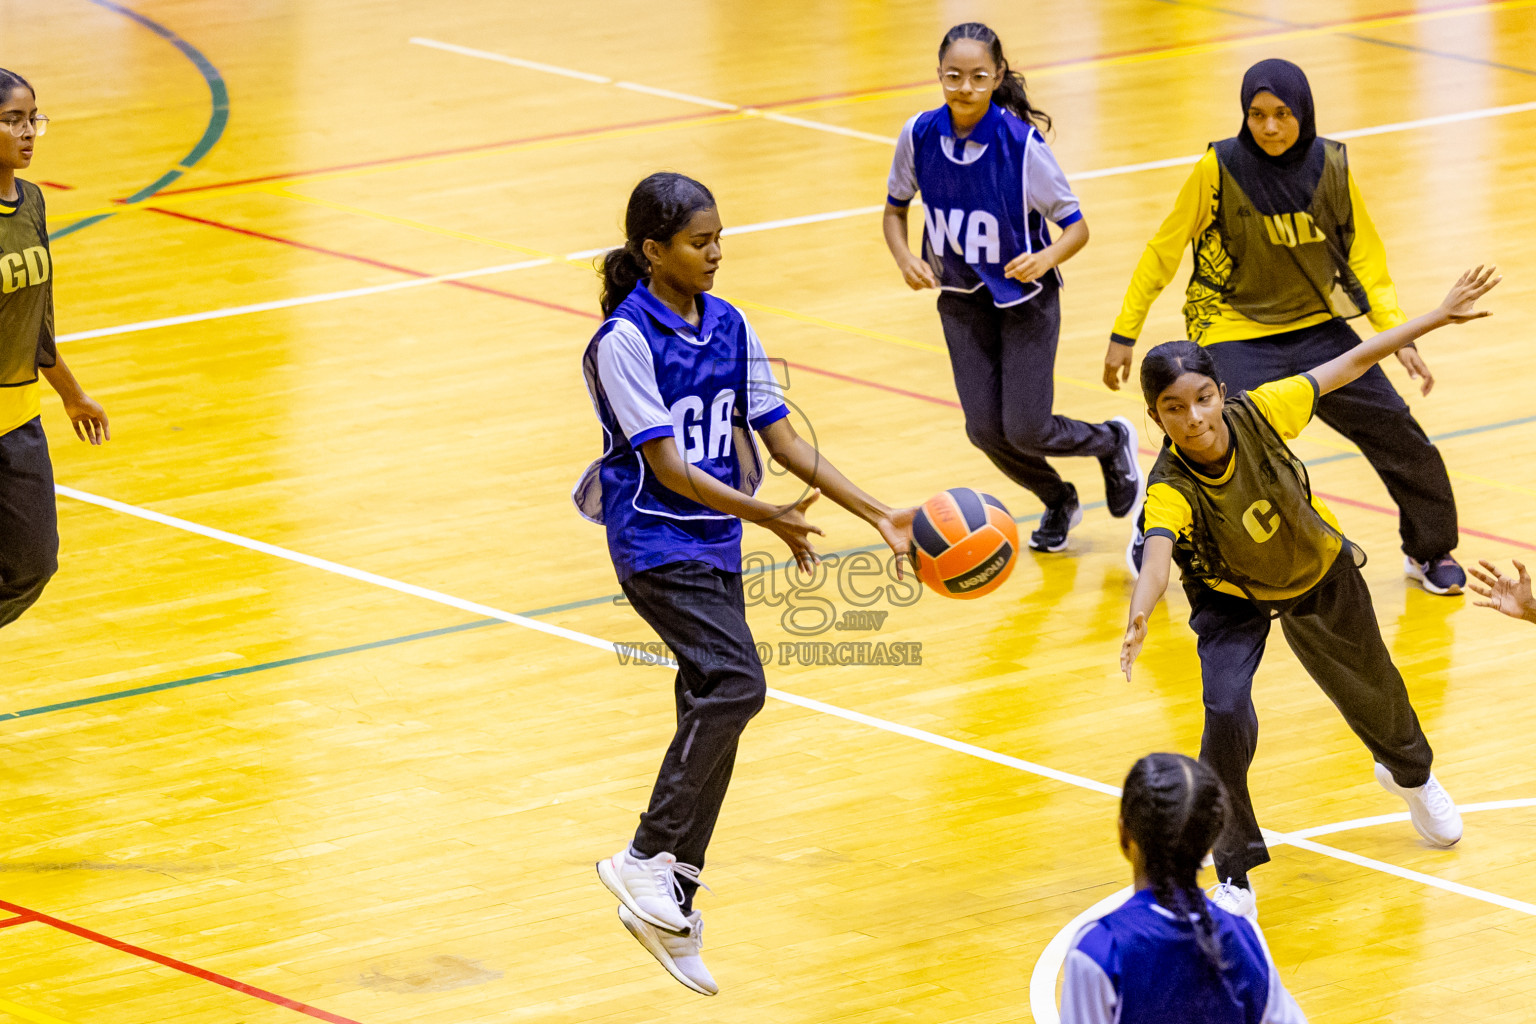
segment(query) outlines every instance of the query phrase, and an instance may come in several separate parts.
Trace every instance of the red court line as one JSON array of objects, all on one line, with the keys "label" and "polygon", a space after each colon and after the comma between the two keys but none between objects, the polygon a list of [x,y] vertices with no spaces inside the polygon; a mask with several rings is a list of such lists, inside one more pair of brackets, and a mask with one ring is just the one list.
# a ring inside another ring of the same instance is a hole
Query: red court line
[{"label": "red court line", "polygon": [[[386,269],[418,278],[434,276],[424,272],[387,263],[358,255],[330,249],[179,212],[151,207],[151,211],[212,227]],[[785,360],[787,366],[840,381],[952,408],[960,408],[958,402],[811,365]],[[442,283],[535,305],[590,320],[601,319],[599,314],[467,282],[446,281]],[[1460,532],[1476,537],[1536,551],[1536,545],[1506,537],[1462,527]],[[1326,499],[1397,517],[1395,510],[1343,497],[1316,492]],[[1143,453],[1155,457],[1158,452],[1142,448]]]},{"label": "red court line", "polygon": [[[312,175],[363,169],[434,157],[460,155],[515,145],[599,135],[611,131],[662,125],[719,116],[723,111],[709,110],[698,113],[541,135],[370,160],[306,170],[282,172],[262,176],[163,190],[158,195],[169,196]],[[1250,33],[1238,33],[1175,46],[1154,46],[1109,52],[1076,58],[1066,58],[1020,68],[1025,73],[1081,63],[1143,55],[1195,45],[1208,45],[1244,39],[1261,39],[1270,35],[1308,29],[1342,28],[1359,22],[1424,13],[1485,7],[1486,3],[1470,3],[1431,8],[1413,8],[1340,20]],[[739,104],[742,109],[770,110],[787,106],[860,96],[936,83],[927,80],[755,104]]]},{"label": "red court line", "polygon": [[866,379],[852,376],[806,364],[784,360],[786,366],[837,380],[891,393],[930,403],[958,409],[962,407],[959,402],[908,390]]},{"label": "red court line", "polygon": [[[1329,502],[1337,502],[1398,518],[1399,514],[1396,509],[1388,508],[1346,497],[1318,491],[1313,492]],[[1536,550],[1536,544],[1513,539],[1462,526],[1459,526],[1459,533],[1530,550]]]},{"label": "red court line", "polygon": [[0,921],[0,928],[4,928],[36,921],[38,919],[29,913],[26,913],[19,916]]},{"label": "red court line", "polygon": [[111,937],[88,928],[1,900],[0,908],[18,914],[76,936],[230,989],[334,1024],[360,1024],[353,1020],[265,990],[180,960]]},{"label": "red court line", "polygon": [[[417,278],[427,278],[435,275],[356,254],[340,251],[180,212],[156,207],[146,207],[147,211],[244,235],[383,269]],[[467,281],[450,280],[438,283],[468,290],[511,299],[555,311],[595,319],[599,317],[594,313]]]},{"label": "red court line", "polygon": [[[498,141],[323,167],[309,170],[284,172],[242,179],[164,190],[156,194],[163,196],[200,192],[215,189],[268,182],[296,177],[363,169],[408,161],[466,154],[522,144],[580,138],[614,131],[664,125],[719,116],[727,111],[715,109],[670,117],[633,121],[599,127],[520,137]],[[115,199],[118,204],[124,199]]]}]

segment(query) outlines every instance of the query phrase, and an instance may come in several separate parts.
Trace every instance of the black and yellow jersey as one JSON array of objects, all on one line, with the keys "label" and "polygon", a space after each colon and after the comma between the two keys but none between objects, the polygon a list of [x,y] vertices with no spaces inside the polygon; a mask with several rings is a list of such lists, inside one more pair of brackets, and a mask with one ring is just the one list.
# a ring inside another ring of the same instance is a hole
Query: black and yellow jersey
[{"label": "black and yellow jersey", "polygon": [[1272,382],[1228,400],[1223,416],[1231,433],[1233,450],[1224,473],[1214,479],[1199,472],[1167,439],[1151,472],[1145,503],[1145,535],[1170,537],[1175,543],[1174,555],[1184,575],[1224,592],[1272,602],[1300,596],[1320,582],[1345,543],[1338,523],[1327,505],[1311,491],[1305,468],[1283,441],[1296,437],[1314,415],[1319,390],[1313,377],[1303,374]]},{"label": "black and yellow jersey", "polygon": [[12,203],[0,199],[0,434],[8,433],[39,415],[40,403],[39,367],[51,367],[56,361],[52,292],[52,269],[42,192],[35,184],[17,179],[18,199]]},{"label": "black and yellow jersey", "polygon": [[[1326,322],[1338,313],[1319,302],[1313,312],[1292,317],[1256,319],[1237,309],[1227,286],[1234,273],[1234,240],[1223,231],[1222,186],[1227,183],[1230,201],[1238,198],[1213,146],[1207,149],[1182,188],[1169,215],[1147,245],[1137,265],[1112,330],[1116,336],[1129,342],[1139,338],[1152,303],[1176,275],[1186,245],[1193,246],[1195,266],[1187,292],[1184,310],[1188,338],[1203,345],[1232,340],[1254,340]],[[1360,305],[1377,332],[1407,322],[1386,264],[1384,246],[1366,210],[1355,181],[1344,164],[1339,175],[1342,180],[1335,205],[1346,209],[1350,229],[1343,261],[1366,301]],[[1282,251],[1324,241],[1306,213],[1256,219],[1264,228],[1259,234]]]}]

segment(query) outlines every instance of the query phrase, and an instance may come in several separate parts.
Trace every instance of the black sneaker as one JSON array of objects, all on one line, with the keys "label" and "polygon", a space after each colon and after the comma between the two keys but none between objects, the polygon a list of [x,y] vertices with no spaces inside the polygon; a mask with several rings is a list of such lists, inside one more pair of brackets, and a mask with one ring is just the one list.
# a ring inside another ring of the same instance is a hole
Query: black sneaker
[{"label": "black sneaker", "polygon": [[1135,425],[1125,417],[1117,417],[1108,422],[1120,436],[1120,445],[1113,455],[1099,458],[1105,481],[1106,503],[1112,516],[1118,518],[1126,516],[1137,506],[1143,493],[1144,477],[1137,458],[1139,439]]},{"label": "black sneaker", "polygon": [[1133,527],[1133,532],[1125,552],[1126,562],[1133,576],[1139,577],[1144,556],[1145,538],[1139,523]]},{"label": "black sneaker", "polygon": [[1467,580],[1466,573],[1451,555],[1447,554],[1419,563],[1410,556],[1405,556],[1405,573],[1408,578],[1418,580],[1426,591],[1433,594],[1445,596],[1461,595]]},{"label": "black sneaker", "polygon": [[1066,549],[1068,531],[1082,522],[1082,512],[1075,487],[1068,482],[1069,498],[1057,507],[1047,508],[1041,517],[1038,528],[1031,533],[1028,545],[1034,550],[1046,552],[1058,552]]}]

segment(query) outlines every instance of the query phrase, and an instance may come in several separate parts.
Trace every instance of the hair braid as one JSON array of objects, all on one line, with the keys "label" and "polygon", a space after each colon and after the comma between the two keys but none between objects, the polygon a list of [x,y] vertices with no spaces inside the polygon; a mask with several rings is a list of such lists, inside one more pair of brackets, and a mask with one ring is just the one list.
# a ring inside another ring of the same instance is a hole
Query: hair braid
[{"label": "hair braid", "polygon": [[1208,964],[1231,993],[1217,925],[1196,882],[1200,862],[1219,834],[1226,816],[1227,804],[1225,793],[1213,773],[1200,763],[1182,755],[1152,754],[1140,759],[1130,771],[1123,790],[1121,816],[1127,831],[1141,849],[1154,898],[1181,922],[1192,922],[1197,943]]}]

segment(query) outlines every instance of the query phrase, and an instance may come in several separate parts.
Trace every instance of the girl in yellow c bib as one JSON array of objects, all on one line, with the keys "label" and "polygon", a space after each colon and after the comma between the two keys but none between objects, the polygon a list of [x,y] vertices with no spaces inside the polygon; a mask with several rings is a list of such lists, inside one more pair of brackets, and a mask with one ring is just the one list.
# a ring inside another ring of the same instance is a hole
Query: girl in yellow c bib
[{"label": "girl in yellow c bib", "polygon": [[1492,269],[1466,272],[1435,311],[1381,333],[1311,370],[1229,398],[1209,351],[1191,342],[1167,342],[1146,354],[1140,380],[1150,415],[1168,435],[1150,476],[1145,508],[1146,546],[1120,658],[1127,680],[1146,636],[1148,615],[1167,587],[1172,562],[1178,561],[1191,605],[1190,625],[1198,637],[1206,721],[1200,758],[1216,772],[1232,799],[1233,815],[1213,851],[1219,885],[1212,899],[1232,913],[1257,916],[1248,871],[1269,860],[1245,780],[1255,751],[1258,725],[1250,691],[1273,618],[1278,618],[1291,650],[1372,753],[1381,785],[1407,800],[1416,830],[1433,845],[1450,846],[1460,839],[1462,827],[1455,805],[1431,773],[1432,752],[1378,629],[1368,589],[1335,517],[1311,491],[1305,468],[1285,444],[1308,424],[1321,396],[1350,383],[1397,349],[1436,328],[1489,315],[1473,309],[1474,301],[1499,282]]}]

